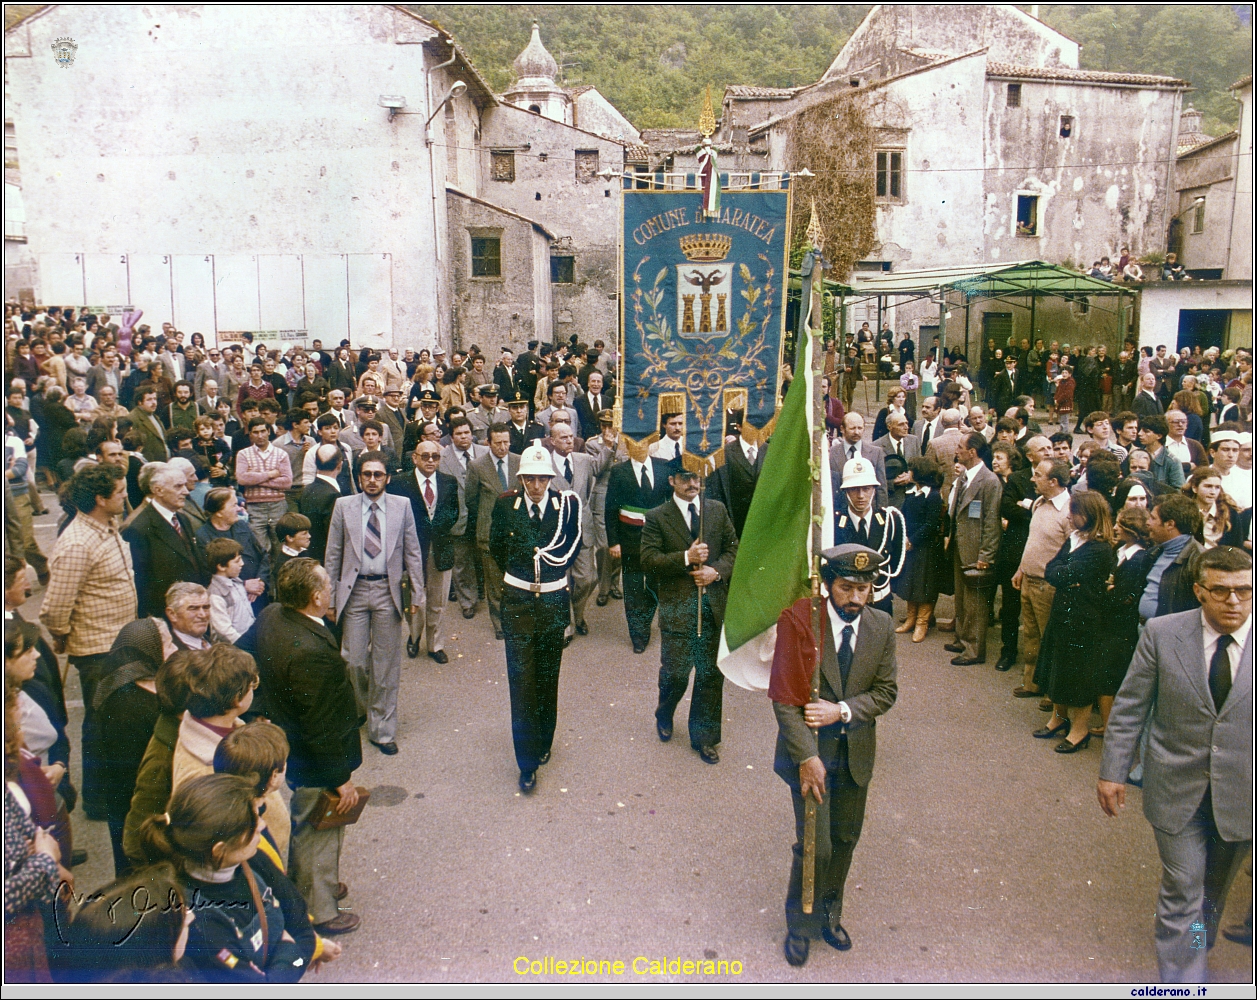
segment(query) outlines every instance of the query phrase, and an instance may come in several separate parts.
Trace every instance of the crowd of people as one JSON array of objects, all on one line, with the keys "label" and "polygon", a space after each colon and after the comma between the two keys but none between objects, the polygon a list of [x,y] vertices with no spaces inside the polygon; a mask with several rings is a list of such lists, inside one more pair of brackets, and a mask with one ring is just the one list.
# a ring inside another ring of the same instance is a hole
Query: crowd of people
[{"label": "crowd of people", "polygon": [[[656,733],[666,743],[693,673],[687,735],[699,761],[719,764],[723,679],[716,662],[728,583],[771,440],[730,411],[720,460],[699,475],[685,458],[683,413],[661,412],[657,436],[633,443],[615,429],[616,357],[602,342],[504,348],[493,363],[478,349],[417,351],[223,344],[103,315],[6,310],[6,956],[10,974],[39,978],[180,977],[236,982],[291,981],[341,952],[334,939],[359,927],[337,871],[346,831],[364,800],[353,779],[367,743],[384,756],[399,754],[401,652],[445,665],[446,616],[487,614],[506,655],[519,790],[531,795],[551,754],[562,651],[590,631],[585,607],[621,600],[633,654],[647,650],[657,615],[661,637]],[[1072,755],[1103,736],[1146,623],[1196,606],[1200,555],[1216,548],[1252,553],[1251,353],[1123,349],[988,344],[975,385],[958,359],[915,356],[887,329],[867,339],[876,358],[895,350],[900,378],[869,430],[854,403],[865,334],[827,358],[825,404],[835,505],[835,542],[878,554],[869,606],[903,618],[894,630],[918,643],[940,630],[956,667],[985,663],[991,622],[999,624],[997,670],[1021,669],[1013,697],[1038,699],[1048,721],[1031,734]],[[107,821],[117,882],[92,894],[75,894],[69,813]],[[108,949],[113,903],[144,895],[173,902],[124,949]],[[61,500],[56,545],[44,554],[33,535],[42,484]],[[61,656],[74,668],[84,697],[81,740],[69,734]],[[39,627],[21,620],[30,566],[43,590]],[[59,910],[73,916],[65,942],[48,937]],[[71,743],[82,760],[82,788],[69,780]],[[940,594],[954,597],[954,621],[935,615]]]}]

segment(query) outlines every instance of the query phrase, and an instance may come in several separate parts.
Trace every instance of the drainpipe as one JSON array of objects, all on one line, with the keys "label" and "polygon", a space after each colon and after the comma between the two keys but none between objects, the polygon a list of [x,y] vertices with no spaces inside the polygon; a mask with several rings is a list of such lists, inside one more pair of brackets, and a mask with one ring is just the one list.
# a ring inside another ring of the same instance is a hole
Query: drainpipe
[{"label": "drainpipe", "polygon": [[1227,280],[1230,276],[1230,268],[1234,230],[1236,206],[1238,195],[1238,182],[1240,174],[1243,151],[1241,147],[1243,122],[1243,102],[1236,97],[1236,92],[1232,90],[1232,96],[1240,105],[1239,127],[1237,131],[1236,144],[1236,155],[1233,160],[1233,170],[1234,174],[1230,215],[1230,224],[1227,236],[1227,245],[1224,268],[1222,277]]}]

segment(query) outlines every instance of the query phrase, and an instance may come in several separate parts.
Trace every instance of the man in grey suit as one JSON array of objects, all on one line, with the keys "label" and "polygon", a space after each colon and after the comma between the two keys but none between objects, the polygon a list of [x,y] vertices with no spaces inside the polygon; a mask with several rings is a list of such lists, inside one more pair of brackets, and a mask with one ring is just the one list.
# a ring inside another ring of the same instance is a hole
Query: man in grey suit
[{"label": "man in grey suit", "polygon": [[944,475],[942,496],[949,497],[956,477],[955,466],[958,457],[958,451],[966,436],[966,432],[961,429],[962,415],[959,410],[954,408],[943,411],[939,416],[939,431],[924,448],[923,454],[938,464]]},{"label": "man in grey suit", "polygon": [[831,480],[835,497],[834,502],[836,510],[846,510],[846,497],[842,490],[843,469],[847,462],[861,456],[872,465],[878,482],[876,501],[882,508],[888,505],[888,495],[884,451],[873,444],[863,442],[864,424],[863,415],[851,409],[844,417],[841,436],[830,449]]},{"label": "man in grey suit", "polygon": [[405,497],[386,494],[389,474],[383,457],[370,453],[358,462],[356,472],[362,493],[337,499],[329,527],[324,565],[335,588],[334,607],[342,629],[342,652],[348,664],[361,710],[366,709],[369,739],[386,755],[396,754],[397,702],[400,679],[403,625],[402,575],[408,572],[411,583],[411,615],[422,614],[426,597],[420,582],[425,579],[423,560],[411,503]]},{"label": "man in grey suit", "polygon": [[214,346],[207,349],[207,358],[198,365],[194,375],[194,391],[197,398],[207,395],[205,384],[207,380],[213,380],[220,391],[227,384],[228,366],[223,360],[220,350]]},{"label": "man in grey suit", "polygon": [[600,433],[586,441],[585,452],[598,459],[604,451],[611,452],[612,460],[598,476],[592,492],[590,505],[593,516],[592,534],[586,538],[583,534],[584,544],[595,550],[595,557],[598,569],[598,591],[596,602],[598,606],[605,606],[613,597],[618,599],[622,597],[619,581],[620,577],[621,559],[610,554],[605,518],[607,493],[611,470],[616,463],[628,460],[629,455],[626,445],[614,428],[614,413],[610,408],[598,411],[597,422]]},{"label": "man in grey suit", "polygon": [[[571,490],[580,498],[582,506],[582,538],[593,538],[593,516],[592,493],[598,477],[610,469],[614,456],[610,449],[603,449],[595,456],[574,450],[575,432],[572,426],[556,420],[550,427],[551,457],[556,473],[552,483],[561,490]],[[589,629],[585,619],[585,605],[599,582],[595,546],[583,544],[571,568],[571,626],[578,635],[588,635]]]},{"label": "man in grey suit", "polygon": [[[841,923],[845,883],[862,827],[875,756],[876,718],[889,710],[897,699],[897,669],[892,618],[869,605],[880,559],[877,552],[855,543],[824,550],[820,572],[829,592],[822,618],[821,678],[818,693],[812,689],[815,653],[810,600],[805,597],[783,612],[778,620],[772,671],[768,692],[779,725],[774,770],[791,788],[796,824],[796,841],[786,903],[787,935],[784,944],[785,959],[793,966],[803,966],[809,955],[809,939],[819,935],[840,952],[851,948],[851,939]],[[816,904],[811,914],[803,913],[803,840],[806,799],[810,794],[817,801],[815,891]]]},{"label": "man in grey suit", "polygon": [[908,469],[908,463],[921,455],[920,439],[909,433],[909,422],[903,414],[892,414],[887,419],[888,434],[872,442],[883,450],[885,457],[885,470],[890,506],[901,508],[911,479]]},{"label": "man in grey suit", "polygon": [[954,565],[955,607],[956,611],[955,642],[946,644],[944,648],[959,655],[950,661],[955,666],[985,663],[988,607],[984,591],[994,576],[989,573],[995,562],[1001,537],[1000,504],[1003,489],[999,478],[982,463],[980,455],[986,441],[980,433],[972,432],[960,441],[954,457],[966,470],[964,475],[957,477],[949,501],[948,507],[952,528],[947,542]]},{"label": "man in grey suit", "polygon": [[912,428],[912,434],[919,440],[921,453],[925,454],[930,441],[941,432],[937,397],[931,395],[922,401],[918,418]]},{"label": "man in grey suit", "polygon": [[487,447],[475,443],[473,426],[466,416],[456,416],[450,419],[448,429],[451,441],[443,450],[438,470],[455,477],[459,485],[459,518],[450,534],[454,547],[453,589],[464,618],[474,618],[479,598],[478,568],[478,556],[475,537],[467,533],[468,519],[465,486],[468,469],[471,462],[489,452]]},{"label": "man in grey suit", "polygon": [[463,489],[467,514],[466,534],[473,531],[483,572],[486,601],[497,640],[503,639],[501,608],[504,570],[496,564],[488,547],[494,507],[499,497],[510,490],[519,489],[518,474],[520,456],[510,451],[510,426],[503,420],[489,425],[487,431],[488,451],[469,463]]},{"label": "man in grey suit", "polygon": [[1230,885],[1252,845],[1253,807],[1253,742],[1252,559],[1243,550],[1222,545],[1203,554],[1197,562],[1195,591],[1201,608],[1148,620],[1108,719],[1097,791],[1102,810],[1114,818],[1125,805],[1125,787],[1144,728],[1149,728],[1144,755],[1143,811],[1154,831],[1163,868],[1155,920],[1155,940],[1161,980],[1168,983],[1206,983],[1208,949],[1213,946]]}]

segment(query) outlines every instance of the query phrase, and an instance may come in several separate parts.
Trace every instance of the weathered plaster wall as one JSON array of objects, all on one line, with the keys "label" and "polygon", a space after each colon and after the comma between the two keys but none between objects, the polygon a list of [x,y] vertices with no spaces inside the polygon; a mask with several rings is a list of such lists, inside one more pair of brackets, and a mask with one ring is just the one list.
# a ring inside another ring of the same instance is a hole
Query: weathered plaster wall
[{"label": "weathered plaster wall", "polygon": [[[410,110],[424,108],[424,43],[432,29],[384,5],[233,6],[229,5],[57,6],[6,35],[10,107],[19,140],[32,253],[50,253],[216,254],[391,253],[392,320],[399,347],[431,344],[439,330],[429,157],[419,118],[402,115],[391,121],[377,102],[380,94],[405,94]],[[54,62],[49,45],[59,36],[72,36],[80,45],[73,67],[63,69]]]},{"label": "weathered plaster wall", "polygon": [[[987,85],[984,129],[986,205],[985,220],[988,261],[1031,259],[1089,265],[1103,255],[1114,257],[1124,243],[1137,255],[1164,247],[1171,193],[1173,150],[1180,98],[1178,91],[1052,81],[1021,80],[1021,107],[1007,108],[1007,80],[991,79]],[[1017,195],[1039,196],[1039,237],[1016,235]],[[1072,136],[1059,136],[1061,115],[1073,116]]]}]

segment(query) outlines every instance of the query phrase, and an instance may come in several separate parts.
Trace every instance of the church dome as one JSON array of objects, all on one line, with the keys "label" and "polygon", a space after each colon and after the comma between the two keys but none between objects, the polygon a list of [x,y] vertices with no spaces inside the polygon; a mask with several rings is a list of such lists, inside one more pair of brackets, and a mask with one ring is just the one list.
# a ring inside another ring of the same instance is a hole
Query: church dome
[{"label": "church dome", "polygon": [[513,65],[516,81],[513,89],[543,87],[550,89],[555,87],[555,79],[558,73],[558,64],[541,42],[538,24],[533,22],[531,41],[514,61]]}]

